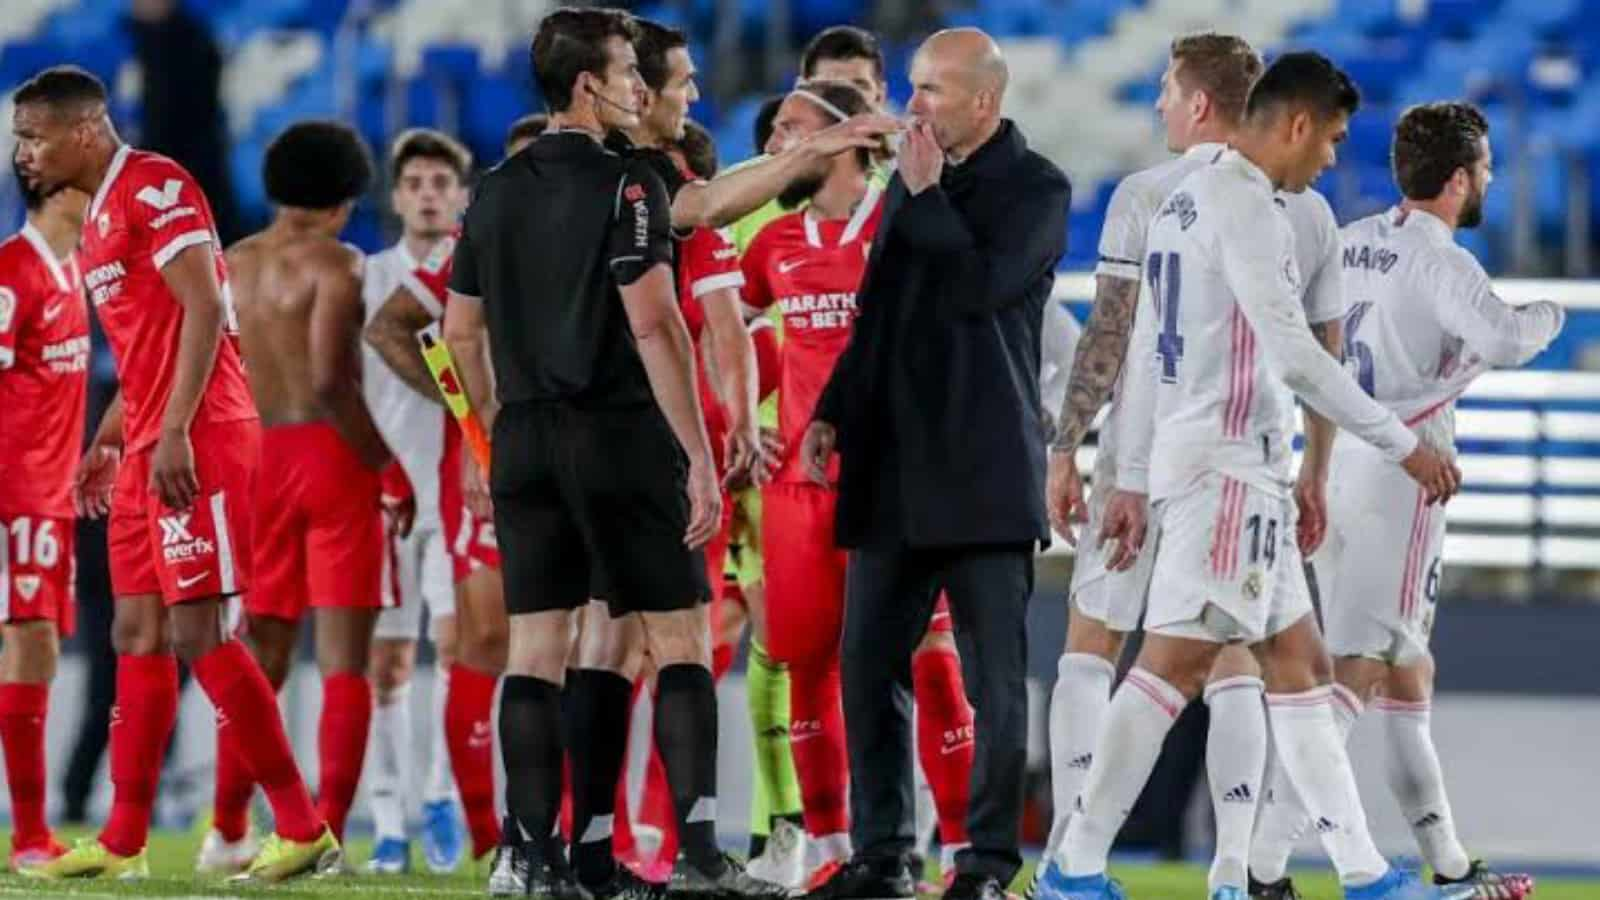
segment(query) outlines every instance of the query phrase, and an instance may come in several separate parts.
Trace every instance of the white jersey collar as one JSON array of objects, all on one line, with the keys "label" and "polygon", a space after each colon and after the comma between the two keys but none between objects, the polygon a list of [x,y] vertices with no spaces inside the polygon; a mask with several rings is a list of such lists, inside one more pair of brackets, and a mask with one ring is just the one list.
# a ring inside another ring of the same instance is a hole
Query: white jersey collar
[{"label": "white jersey collar", "polygon": [[1218,161],[1223,153],[1229,149],[1225,143],[1219,142],[1203,142],[1194,145],[1184,152],[1183,157],[1210,162]]},{"label": "white jersey collar", "polygon": [[105,197],[110,191],[125,165],[132,148],[127,144],[121,144],[115,153],[99,187],[96,192],[88,209],[85,222],[93,221],[98,214]]},{"label": "white jersey collar", "polygon": [[43,235],[31,222],[26,222],[21,232],[24,239],[30,244],[49,270],[59,290],[70,293],[72,286],[54,252]]},{"label": "white jersey collar", "polygon": [[1269,194],[1277,193],[1270,179],[1262,169],[1236,149],[1229,147],[1218,160],[1220,164],[1234,166],[1250,180],[1256,183]]},{"label": "white jersey collar", "polygon": [[[841,234],[838,245],[842,247],[857,239],[878,203],[882,192],[881,186],[873,182],[869,182],[867,190]],[[820,230],[808,206],[802,217],[807,242],[811,247],[823,248]]]},{"label": "white jersey collar", "polygon": [[1407,229],[1419,232],[1437,244],[1454,243],[1452,229],[1441,219],[1428,211],[1418,208],[1405,209],[1396,205],[1387,212],[1386,218],[1394,227]]}]

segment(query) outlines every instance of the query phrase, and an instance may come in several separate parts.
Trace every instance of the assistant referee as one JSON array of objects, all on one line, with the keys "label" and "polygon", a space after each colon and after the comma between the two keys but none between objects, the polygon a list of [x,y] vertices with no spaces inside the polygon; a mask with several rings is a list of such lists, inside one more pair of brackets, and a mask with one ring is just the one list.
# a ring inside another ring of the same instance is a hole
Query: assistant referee
[{"label": "assistant referee", "polygon": [[[532,47],[535,75],[551,113],[548,132],[484,176],[465,218],[454,261],[444,333],[471,399],[492,426],[494,457],[490,480],[510,618],[510,649],[499,720],[506,767],[508,827],[490,882],[491,892],[564,899],[581,897],[555,827],[561,792],[563,744],[560,695],[575,611],[592,595],[606,598],[613,616],[638,616],[659,673],[655,735],[675,800],[682,853],[673,885],[711,896],[742,896],[748,880],[715,846],[716,699],[711,678],[704,564],[699,550],[720,523],[720,494],[696,391],[692,345],[675,299],[669,195],[648,162],[603,147],[607,132],[637,127],[639,84],[633,19],[610,9],[561,9],[542,21]],[[652,896],[628,869],[619,867],[615,882],[593,892],[596,898]]]}]

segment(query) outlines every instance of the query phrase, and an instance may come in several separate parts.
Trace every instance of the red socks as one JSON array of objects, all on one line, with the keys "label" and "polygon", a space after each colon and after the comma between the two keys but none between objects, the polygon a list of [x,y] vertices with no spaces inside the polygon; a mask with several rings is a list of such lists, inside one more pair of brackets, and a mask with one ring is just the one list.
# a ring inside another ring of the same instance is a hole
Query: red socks
[{"label": "red socks", "polygon": [[446,737],[459,794],[472,837],[474,858],[481,857],[498,846],[500,839],[500,824],[495,812],[494,797],[494,749],[493,706],[497,677],[457,663],[450,666],[445,711]]},{"label": "red socks", "polygon": [[836,658],[823,665],[793,662],[789,666],[791,685],[791,747],[802,796],[806,831],[815,838],[849,832],[848,791],[849,769],[843,713],[839,663]]},{"label": "red socks", "polygon": [[177,665],[175,656],[165,654],[144,656],[119,655],[116,677],[116,702],[110,716],[110,773],[114,791],[111,811],[99,838],[113,854],[126,857],[139,853],[146,844],[165,748],[175,722],[178,703]]},{"label": "red socks", "polygon": [[[217,710],[219,731],[235,733],[219,735],[219,746],[236,748],[243,767],[254,781],[261,785],[273,809],[279,836],[298,843],[317,839],[325,822],[314,806],[295,761],[273,690],[258,664],[238,640],[229,640],[192,663],[193,674]],[[159,749],[150,771],[159,773]]]},{"label": "red socks", "polygon": [[217,720],[217,759],[213,817],[213,827],[228,842],[236,842],[244,837],[249,827],[249,805],[256,785],[246,767],[241,755],[243,751],[237,746],[239,730],[222,728],[223,721],[220,715]]},{"label": "red socks", "polygon": [[966,698],[958,654],[949,650],[932,650],[919,653],[913,660],[913,678],[917,712],[918,750],[921,765],[933,792],[939,822],[940,844],[947,847],[969,843],[966,826],[974,751],[973,711]]},{"label": "red socks", "polygon": [[344,826],[359,783],[365,756],[372,713],[372,689],[364,673],[341,672],[327,676],[323,682],[323,705],[320,718],[318,739],[320,779],[318,794],[318,810],[338,839],[343,840]]},{"label": "red socks", "polygon": [[0,741],[3,745],[6,775],[10,791],[14,829],[12,845],[13,852],[48,845],[52,836],[45,819],[46,771],[44,738],[49,696],[49,684],[8,683],[0,685]]}]

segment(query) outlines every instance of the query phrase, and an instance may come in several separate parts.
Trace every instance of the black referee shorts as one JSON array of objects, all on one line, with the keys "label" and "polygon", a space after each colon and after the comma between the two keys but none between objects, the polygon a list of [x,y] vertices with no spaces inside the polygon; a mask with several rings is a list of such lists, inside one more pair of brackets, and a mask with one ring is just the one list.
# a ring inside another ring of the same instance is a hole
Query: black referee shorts
[{"label": "black referee shorts", "polygon": [[504,407],[494,426],[491,486],[509,615],[579,608],[593,595],[607,601],[614,617],[633,612],[662,612],[689,608],[710,598],[702,552],[689,550],[682,541],[690,516],[685,489],[688,463],[661,413],[654,407],[587,412],[553,404],[520,404]]}]

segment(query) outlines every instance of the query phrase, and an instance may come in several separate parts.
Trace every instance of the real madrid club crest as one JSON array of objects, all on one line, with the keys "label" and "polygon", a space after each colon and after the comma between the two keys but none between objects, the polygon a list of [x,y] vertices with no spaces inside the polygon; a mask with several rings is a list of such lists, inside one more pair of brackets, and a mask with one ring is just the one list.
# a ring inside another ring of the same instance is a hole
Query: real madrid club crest
[{"label": "real madrid club crest", "polygon": [[1247,600],[1256,601],[1260,599],[1263,587],[1263,576],[1260,569],[1250,570],[1243,581],[1242,592]]}]

